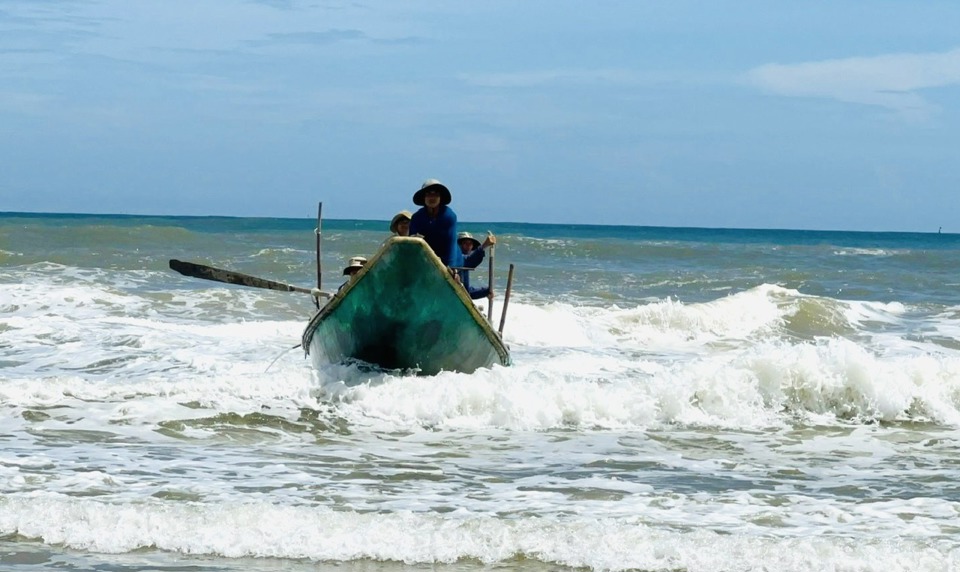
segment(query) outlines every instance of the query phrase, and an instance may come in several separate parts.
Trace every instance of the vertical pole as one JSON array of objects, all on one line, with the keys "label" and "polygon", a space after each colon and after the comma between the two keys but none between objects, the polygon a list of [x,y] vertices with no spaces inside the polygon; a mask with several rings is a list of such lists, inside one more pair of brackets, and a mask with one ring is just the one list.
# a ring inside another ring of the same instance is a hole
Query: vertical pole
[{"label": "vertical pole", "polygon": [[[494,282],[494,259],[495,245],[491,245],[490,248],[488,264],[488,291],[489,289],[488,298],[488,321],[492,326],[493,314]],[[490,231],[487,232],[488,236],[490,236]]]},{"label": "vertical pole", "polygon": [[508,304],[512,287],[512,283],[514,271],[514,263],[509,265],[507,284],[505,292],[501,318],[498,331],[499,335],[502,337],[506,316]]},{"label": "vertical pole", "polygon": [[[319,291],[322,287],[322,277],[321,254],[321,232],[322,210],[322,200],[318,206],[317,225],[315,230],[316,238],[316,257],[317,279],[317,288]],[[314,298],[316,308],[320,308],[319,297]]]}]

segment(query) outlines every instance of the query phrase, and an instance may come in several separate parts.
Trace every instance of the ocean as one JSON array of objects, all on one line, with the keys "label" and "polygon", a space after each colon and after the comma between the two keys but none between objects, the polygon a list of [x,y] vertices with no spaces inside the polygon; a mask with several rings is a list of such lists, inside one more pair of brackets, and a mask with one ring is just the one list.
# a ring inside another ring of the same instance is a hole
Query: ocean
[{"label": "ocean", "polygon": [[[0,570],[12,572],[58,569],[109,572],[446,571],[960,571],[960,235],[477,223],[461,223],[461,230],[497,234],[494,318],[499,326],[508,264],[516,268],[503,334],[513,359],[512,366],[424,377],[340,364],[313,367],[297,344],[315,305],[309,295],[236,286],[185,277],[168,269],[169,258],[191,261],[309,288],[317,285],[315,220],[0,213]],[[323,220],[321,288],[335,290],[348,257],[373,254],[388,234],[386,221]]]}]

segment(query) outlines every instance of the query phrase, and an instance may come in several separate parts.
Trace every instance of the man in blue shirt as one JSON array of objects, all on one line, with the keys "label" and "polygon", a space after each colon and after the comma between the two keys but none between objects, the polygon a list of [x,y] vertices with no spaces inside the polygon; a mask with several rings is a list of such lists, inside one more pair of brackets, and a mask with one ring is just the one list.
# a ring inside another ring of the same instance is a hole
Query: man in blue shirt
[{"label": "man in blue shirt", "polygon": [[457,217],[455,212],[448,206],[452,199],[449,189],[439,181],[435,179],[427,179],[413,197],[413,203],[422,207],[412,215],[409,230],[410,236],[421,235],[446,267],[461,266],[462,256],[456,243],[457,229]]}]

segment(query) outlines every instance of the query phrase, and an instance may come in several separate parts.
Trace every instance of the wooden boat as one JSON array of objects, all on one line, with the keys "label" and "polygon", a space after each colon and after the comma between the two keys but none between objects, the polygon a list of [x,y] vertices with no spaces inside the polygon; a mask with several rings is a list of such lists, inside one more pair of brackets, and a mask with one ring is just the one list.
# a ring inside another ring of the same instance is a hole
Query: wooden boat
[{"label": "wooden boat", "polygon": [[423,239],[414,237],[392,237],[336,295],[314,315],[306,327],[302,339],[303,347],[315,364],[358,360],[386,369],[417,370],[420,374],[431,375],[444,371],[469,373],[495,364],[510,365],[509,351],[499,336],[473,304],[464,288],[457,282]]}]

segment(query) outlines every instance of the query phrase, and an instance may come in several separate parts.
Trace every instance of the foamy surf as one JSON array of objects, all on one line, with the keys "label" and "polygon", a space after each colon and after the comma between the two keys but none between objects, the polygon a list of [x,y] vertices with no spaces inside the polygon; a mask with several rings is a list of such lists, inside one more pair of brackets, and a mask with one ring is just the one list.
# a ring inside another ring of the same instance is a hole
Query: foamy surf
[{"label": "foamy surf", "polygon": [[[685,570],[696,571],[770,569],[797,571],[836,569],[891,571],[954,569],[960,562],[941,526],[954,527],[956,514],[909,524],[900,519],[915,512],[920,503],[902,503],[895,507],[877,506],[868,511],[812,510],[805,514],[755,506],[754,526],[727,534],[712,530],[710,515],[719,514],[705,509],[698,523],[651,526],[650,522],[678,520],[670,513],[687,503],[697,505],[696,499],[677,499],[673,508],[622,518],[570,516],[558,519],[520,516],[506,520],[490,515],[477,515],[464,511],[442,515],[402,511],[385,514],[344,512],[309,506],[281,506],[261,502],[215,505],[150,502],[119,506],[94,500],[38,497],[0,500],[0,531],[83,550],[116,553],[152,548],[190,555],[295,559],[319,561],[393,561],[408,564],[450,564],[467,560],[487,564],[526,559],[568,567],[598,570]],[[835,529],[834,533],[805,538],[802,526],[789,527],[792,534],[768,525],[782,519],[821,528],[824,524]],[[854,541],[843,531],[861,526],[872,540]],[[748,505],[734,504],[723,511],[749,512]],[[906,534],[910,539],[891,544],[889,540]],[[884,517],[887,510],[904,516]]]}]

